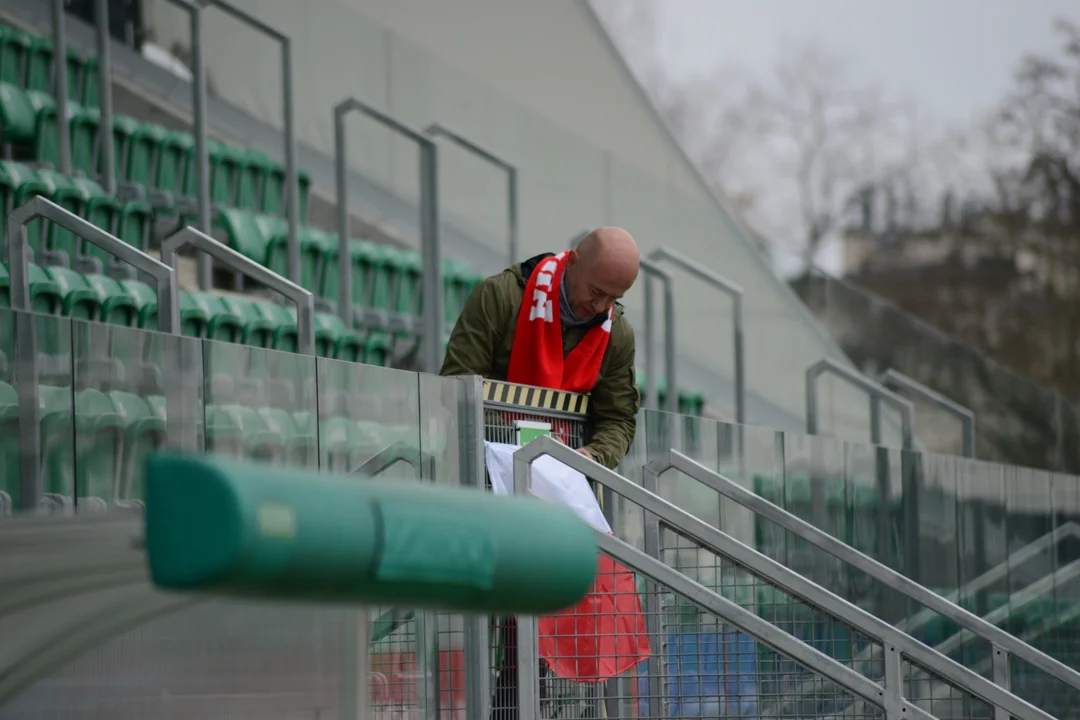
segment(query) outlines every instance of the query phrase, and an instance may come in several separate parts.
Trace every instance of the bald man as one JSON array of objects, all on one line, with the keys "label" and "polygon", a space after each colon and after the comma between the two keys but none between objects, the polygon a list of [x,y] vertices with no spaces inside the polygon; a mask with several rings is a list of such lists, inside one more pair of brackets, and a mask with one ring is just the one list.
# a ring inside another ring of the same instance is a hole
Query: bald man
[{"label": "bald man", "polygon": [[636,382],[634,333],[618,302],[633,284],[639,272],[639,251],[633,238],[624,228],[606,227],[589,232],[574,250],[539,255],[482,281],[471,294],[451,334],[441,375],[476,375],[513,383],[591,394],[585,446],[578,451],[609,468],[617,467],[634,438],[640,400]]}]

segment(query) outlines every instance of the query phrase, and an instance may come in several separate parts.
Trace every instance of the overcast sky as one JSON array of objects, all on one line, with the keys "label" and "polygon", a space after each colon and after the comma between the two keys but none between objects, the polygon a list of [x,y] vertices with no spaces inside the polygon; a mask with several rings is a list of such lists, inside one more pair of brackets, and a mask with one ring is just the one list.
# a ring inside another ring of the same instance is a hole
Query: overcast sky
[{"label": "overcast sky", "polygon": [[854,76],[881,82],[887,89],[911,98],[928,115],[943,121],[962,121],[993,104],[1005,90],[1014,66],[1023,53],[1057,48],[1051,21],[1056,17],[1068,17],[1080,23],[1080,0],[656,0],[663,21],[665,56],[673,69],[692,71],[705,69],[720,62],[767,73],[777,62],[783,43],[811,38],[850,60]]}]

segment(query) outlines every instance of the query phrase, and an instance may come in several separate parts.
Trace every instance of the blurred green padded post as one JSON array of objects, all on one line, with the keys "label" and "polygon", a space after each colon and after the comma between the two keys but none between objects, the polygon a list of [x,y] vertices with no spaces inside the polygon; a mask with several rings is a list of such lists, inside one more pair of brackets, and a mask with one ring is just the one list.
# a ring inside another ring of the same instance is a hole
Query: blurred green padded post
[{"label": "blurred green padded post", "polygon": [[597,549],[593,529],[568,509],[529,497],[502,497],[476,490],[388,480],[362,480],[285,467],[224,461],[203,455],[154,455],[147,459],[146,547],[153,584],[162,589],[236,596],[338,603],[401,605],[473,612],[543,614],[572,606],[588,592],[596,573]]}]

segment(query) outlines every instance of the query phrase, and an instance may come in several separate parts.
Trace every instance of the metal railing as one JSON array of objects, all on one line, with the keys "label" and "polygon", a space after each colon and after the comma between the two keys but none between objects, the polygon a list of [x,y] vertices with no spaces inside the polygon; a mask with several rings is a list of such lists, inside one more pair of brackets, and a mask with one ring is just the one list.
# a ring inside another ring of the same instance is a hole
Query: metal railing
[{"label": "metal railing", "polygon": [[744,308],[744,292],[741,286],[706,268],[677,251],[666,246],[658,249],[649,254],[650,259],[658,263],[667,261],[725,294],[732,301],[735,414],[735,422],[740,426],[746,424],[745,390]]},{"label": "metal railing", "polygon": [[[1051,720],[1051,716],[867,612],[833,594],[799,574],[680,509],[646,489],[588,459],[548,437],[540,437],[514,455],[514,485],[517,495],[531,492],[532,463],[543,456],[552,457],[645,510],[647,526],[645,554],[598,532],[598,544],[618,560],[689,596],[700,605],[773,648],[797,660],[877,708],[883,709],[888,720],[916,716],[933,717],[904,696],[903,661],[916,661],[921,667],[1020,720]],[[658,559],[660,522],[696,542],[703,548],[733,560],[764,580],[842,620],[883,646],[885,663],[883,686],[811,647],[776,626],[699,585]],[[535,618],[520,618],[519,623],[519,683],[523,691],[538,692],[529,669],[537,667]],[[535,720],[523,712],[535,704],[535,694],[526,701],[526,692],[522,692],[523,720]],[[649,717],[665,717],[650,710]]]},{"label": "metal railing", "polygon": [[65,175],[70,175],[72,170],[71,147],[68,120],[68,85],[65,36],[64,0],[51,0],[53,55],[54,87],[56,93],[57,129],[58,170]]},{"label": "metal railing", "polygon": [[507,237],[509,266],[520,261],[519,250],[518,203],[518,172],[516,166],[503,159],[499,156],[456,132],[438,123],[433,123],[424,132],[433,138],[444,137],[458,146],[506,173],[507,179]]},{"label": "metal railing", "polygon": [[955,402],[908,376],[894,369],[889,369],[881,377],[879,381],[883,387],[907,392],[934,406],[953,415],[960,421],[962,428],[962,456],[973,459],[976,455],[976,422],[974,412],[968,408]]},{"label": "metal railing", "polygon": [[815,435],[819,433],[818,415],[819,411],[817,382],[821,375],[828,373],[840,378],[869,394],[870,398],[870,423],[871,445],[882,445],[882,430],[880,402],[884,401],[892,406],[901,414],[902,426],[902,445],[905,450],[914,449],[914,408],[911,403],[852,369],[830,358],[826,358],[811,366],[806,372],[806,399],[807,413],[806,426],[808,435]]},{"label": "metal railing", "polygon": [[663,285],[664,305],[664,344],[666,396],[666,409],[674,414],[678,412],[676,325],[674,290],[674,279],[666,269],[646,258],[641,258],[640,267],[645,273],[645,299],[644,303],[645,327],[646,407],[660,410],[657,385],[657,365],[655,355],[654,294],[652,280],[655,279]]},{"label": "metal railing", "polygon": [[383,473],[401,461],[412,467],[420,477],[433,477],[435,459],[431,454],[424,453],[410,443],[398,441],[391,444],[381,450],[352,470],[349,474],[358,477],[370,478]]},{"label": "metal railing", "polygon": [[432,139],[358,99],[350,97],[337,104],[333,111],[335,142],[335,162],[338,210],[338,229],[339,313],[349,328],[355,324],[354,305],[352,301],[352,273],[349,222],[348,166],[345,119],[349,113],[358,112],[415,143],[419,147],[420,165],[419,180],[420,184],[419,203],[422,267],[422,357],[421,370],[434,374],[439,372],[442,362],[442,348],[445,331],[442,254],[439,223],[437,161],[437,145]]},{"label": "metal railing", "polygon": [[[217,260],[236,272],[243,274],[295,303],[297,313],[298,353],[304,355],[315,355],[314,297],[311,292],[288,280],[203,233],[189,226],[180,230],[162,242],[161,249],[162,261],[171,268],[176,268],[179,250],[190,247]],[[175,326],[179,327],[179,288],[174,284],[172,308]]]},{"label": "metal railing", "polygon": [[9,213],[6,231],[6,257],[8,265],[10,307],[15,313],[16,357],[14,372],[18,397],[20,464],[20,505],[22,510],[32,510],[38,507],[43,494],[40,449],[37,334],[34,315],[30,314],[31,306],[29,271],[31,250],[27,237],[27,225],[38,217],[78,235],[86,241],[155,278],[158,307],[158,327],[161,332],[175,334],[179,328],[177,284],[173,268],[155,259],[71,212],[42,197],[36,197]]},{"label": "metal railing", "polygon": [[660,474],[669,470],[675,470],[682,473],[823,551],[873,578],[889,588],[922,605],[971,633],[991,643],[994,649],[995,673],[1001,663],[1007,678],[1009,657],[1015,656],[1076,689],[1080,689],[1080,673],[947,599],[861,552],[731,480],[676,451],[670,451],[663,456],[647,464],[644,469],[643,484],[646,488],[657,488]]}]

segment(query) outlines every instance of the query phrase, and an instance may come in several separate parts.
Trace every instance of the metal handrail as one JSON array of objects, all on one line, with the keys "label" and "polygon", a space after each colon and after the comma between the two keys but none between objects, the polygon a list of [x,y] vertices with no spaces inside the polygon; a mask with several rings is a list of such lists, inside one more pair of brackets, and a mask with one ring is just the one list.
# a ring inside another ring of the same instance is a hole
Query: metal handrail
[{"label": "metal handrail", "polygon": [[[297,310],[298,354],[315,355],[314,298],[312,293],[192,227],[188,226],[180,230],[162,242],[161,249],[162,261],[171,268],[176,268],[178,251],[187,247],[191,247],[216,259],[234,271],[245,275],[294,302]],[[179,327],[179,288],[174,284],[172,310],[175,324]]]},{"label": "metal handrail", "polygon": [[397,441],[387,446],[350,471],[349,475],[371,478],[384,472],[399,462],[403,462],[411,466],[425,478],[432,479],[435,462],[435,457],[428,453],[424,453],[414,446],[405,442]]},{"label": "metal handrail", "polygon": [[[748,568],[759,577],[843,620],[853,628],[882,643],[886,663],[884,688],[855,672],[860,681],[871,682],[874,698],[865,697],[862,684],[848,684],[849,677],[829,678],[880,707],[884,707],[889,718],[916,713],[923,717],[931,716],[903,697],[902,660],[906,657],[951,683],[1020,719],[1035,718],[1051,720],[1051,716],[893,627],[884,621],[839,597],[801,575],[673,505],[639,485],[592,461],[549,437],[540,437],[514,454],[515,494],[527,494],[531,486],[531,468],[534,461],[543,456],[551,457],[615,492],[707,550],[726,556]],[[757,619],[775,631],[767,639],[761,635],[757,623],[747,632],[782,652],[789,653],[792,646],[804,644],[761,618]],[[691,581],[669,566],[664,579],[657,579],[667,586],[671,578],[680,577],[687,583]],[[822,658],[813,657],[806,666],[824,674]],[[602,547],[621,542],[610,543],[598,537]],[[519,665],[527,661],[519,652]]]},{"label": "metal handrail", "polygon": [[727,295],[732,303],[735,404],[737,425],[746,425],[745,390],[744,312],[744,291],[742,287],[732,282],[715,272],[706,268],[677,251],[666,246],[658,249],[649,254],[649,258],[656,262],[668,261]]},{"label": "metal handrail", "polygon": [[161,332],[175,334],[179,329],[175,273],[173,269],[80,217],[44,198],[37,196],[10,212],[7,219],[6,254],[8,266],[10,308],[15,311],[16,357],[14,372],[18,397],[20,458],[20,504],[23,511],[36,509],[42,497],[40,466],[40,440],[38,382],[37,335],[36,318],[29,314],[31,309],[29,269],[31,251],[26,234],[26,226],[33,220],[41,218],[67,230],[154,278],[158,302],[158,327]]},{"label": "metal handrail", "polygon": [[[643,482],[655,485],[661,473],[673,469],[695,479],[716,492],[799,537],[821,550],[867,574],[886,586],[948,619],[967,631],[990,642],[1007,663],[1010,653],[1074,688],[1080,689],[1080,673],[970,612],[774,504],[733,481],[674,450],[645,465]],[[943,675],[935,668],[920,660],[923,665]]]},{"label": "metal handrail", "polygon": [[957,417],[962,424],[962,456],[970,458],[974,458],[976,454],[976,432],[975,428],[976,420],[975,413],[968,408],[955,402],[908,376],[894,369],[889,369],[881,377],[879,382],[884,387],[908,392],[937,407]]},{"label": "metal handrail", "polygon": [[345,117],[351,112],[360,112],[383,126],[416,143],[420,152],[420,196],[419,203],[422,267],[422,288],[423,298],[422,321],[423,371],[437,375],[442,365],[442,348],[445,331],[442,255],[440,236],[438,203],[437,146],[434,140],[353,96],[337,104],[333,110],[335,138],[335,161],[338,210],[338,229],[339,313],[349,328],[354,326],[348,199],[348,163],[345,132]]},{"label": "metal handrail", "polygon": [[483,160],[505,172],[507,177],[507,194],[508,252],[510,266],[519,261],[518,192],[518,170],[515,166],[494,153],[466,138],[460,134],[438,123],[432,123],[424,132],[433,138],[444,137]]},{"label": "metal handrail", "polygon": [[664,346],[666,382],[666,404],[668,412],[678,413],[678,398],[676,356],[676,333],[674,287],[674,279],[666,269],[646,258],[641,258],[640,267],[646,273],[644,310],[645,322],[646,407],[660,410],[656,380],[657,365],[655,361],[654,302],[652,279],[656,279],[663,284],[664,304]]},{"label": "metal handrail", "polygon": [[897,409],[902,415],[902,445],[905,450],[914,449],[914,408],[911,403],[852,369],[830,358],[825,358],[807,369],[806,376],[807,433],[815,436],[818,432],[818,409],[817,380],[823,374],[828,372],[867,392],[870,396],[871,419],[870,417],[871,444],[881,445],[882,439],[880,408],[879,400],[883,400]]},{"label": "metal handrail", "polygon": [[51,0],[54,85],[57,117],[58,171],[65,175],[70,175],[72,171],[71,149],[68,119],[68,82],[66,57],[64,0]]}]

